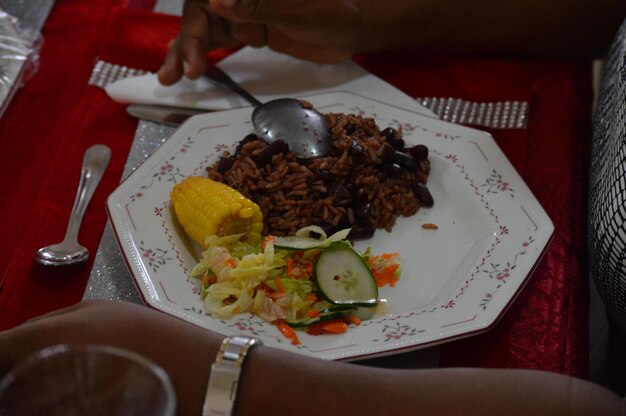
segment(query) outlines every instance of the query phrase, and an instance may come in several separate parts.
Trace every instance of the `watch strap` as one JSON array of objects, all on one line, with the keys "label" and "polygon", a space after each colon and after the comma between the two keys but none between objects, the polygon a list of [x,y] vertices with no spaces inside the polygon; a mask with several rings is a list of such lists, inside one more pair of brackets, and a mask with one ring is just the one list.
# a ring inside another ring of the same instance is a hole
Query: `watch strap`
[{"label": "watch strap", "polygon": [[256,346],[260,345],[261,341],[251,337],[238,335],[227,337],[224,339],[218,352],[215,361],[212,365],[208,386],[203,407],[203,416],[231,416],[235,404],[241,372],[247,355],[250,350]]}]

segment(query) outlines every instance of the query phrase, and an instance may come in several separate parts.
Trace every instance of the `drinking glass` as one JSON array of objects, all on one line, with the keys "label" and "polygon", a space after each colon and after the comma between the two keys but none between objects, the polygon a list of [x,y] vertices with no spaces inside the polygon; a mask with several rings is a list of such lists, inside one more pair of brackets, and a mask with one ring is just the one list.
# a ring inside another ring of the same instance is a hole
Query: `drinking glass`
[{"label": "drinking glass", "polygon": [[176,400],[173,387],[166,373],[153,362],[135,353],[122,349],[99,345],[79,346],[57,345],[37,352],[16,365],[0,382],[0,415],[18,415],[22,416],[39,415],[96,415],[171,416],[175,414]]}]

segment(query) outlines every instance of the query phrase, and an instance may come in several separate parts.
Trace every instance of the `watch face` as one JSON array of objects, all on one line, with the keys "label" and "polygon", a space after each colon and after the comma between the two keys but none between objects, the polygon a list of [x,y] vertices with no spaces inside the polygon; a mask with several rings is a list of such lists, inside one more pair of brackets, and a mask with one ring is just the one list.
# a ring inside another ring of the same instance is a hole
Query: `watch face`
[{"label": "watch face", "polygon": [[229,361],[233,362],[237,361],[242,364],[248,351],[255,346],[262,344],[260,341],[252,337],[240,335],[226,337],[223,341],[216,357],[216,363],[220,364],[223,361]]}]

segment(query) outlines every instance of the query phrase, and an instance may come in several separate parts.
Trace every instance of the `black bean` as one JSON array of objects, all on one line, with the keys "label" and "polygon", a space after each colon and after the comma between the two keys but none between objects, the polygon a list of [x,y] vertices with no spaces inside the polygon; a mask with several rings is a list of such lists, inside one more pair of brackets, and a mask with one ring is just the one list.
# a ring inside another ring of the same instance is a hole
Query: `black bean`
[{"label": "black bean", "polygon": [[323,224],[319,225],[324,231],[329,237],[331,235],[340,230],[336,227],[334,227],[330,224],[326,223],[321,223]]},{"label": "black bean", "polygon": [[387,141],[394,149],[402,151],[405,147],[405,143],[403,139],[399,135],[396,129],[389,127],[381,131],[381,135],[386,138]]},{"label": "black bean", "polygon": [[397,135],[397,130],[391,127],[388,127],[381,131],[381,135],[387,139],[387,141],[391,141],[396,139]]},{"label": "black bean", "polygon": [[230,156],[228,157],[221,157],[219,160],[217,170],[222,175],[232,167],[235,161],[235,157],[234,156]]},{"label": "black bean", "polygon": [[430,192],[426,186],[420,182],[416,182],[413,187],[417,197],[421,203],[425,207],[431,207],[435,204],[432,196]]},{"label": "black bean", "polygon": [[333,196],[335,205],[338,206],[349,206],[352,201],[352,196],[350,192],[345,187],[341,186],[336,186],[338,187],[333,188],[329,193]]},{"label": "black bean", "polygon": [[351,240],[355,238],[355,240],[368,238],[372,237],[375,231],[373,227],[360,225],[352,228],[349,233],[347,238]]},{"label": "black bean", "polygon": [[394,147],[390,144],[385,142],[382,146],[381,151],[381,158],[383,162],[392,162],[394,159],[396,151]]},{"label": "black bean", "polygon": [[351,122],[349,122],[344,126],[344,130],[347,135],[351,135],[355,132],[357,128],[355,124]]},{"label": "black bean", "polygon": [[420,144],[418,145],[406,148],[405,151],[409,153],[415,160],[419,161],[426,160],[428,156],[429,150],[425,145]]},{"label": "black bean", "polygon": [[316,239],[320,239],[322,236],[323,235],[314,231],[310,231],[309,234],[309,236]]},{"label": "black bean", "polygon": [[358,163],[364,160],[365,156],[365,153],[361,145],[358,140],[352,140],[351,147],[349,151],[349,153],[352,157],[355,162]]},{"label": "black bean", "polygon": [[351,226],[347,219],[347,215],[345,213],[341,218],[339,222],[336,227],[336,231],[340,231],[351,227]]},{"label": "black bean", "polygon": [[242,149],[244,145],[252,141],[261,139],[255,134],[249,134],[243,138],[239,143],[236,148],[235,154],[238,155],[241,153],[241,149]]},{"label": "black bean", "polygon": [[353,206],[353,212],[355,217],[359,220],[365,220],[369,219],[371,211],[371,204],[368,200],[364,199],[356,200]]},{"label": "black bean", "polygon": [[331,182],[335,179],[335,175],[333,175],[330,171],[321,169],[317,171],[317,177],[326,183]]},{"label": "black bean", "polygon": [[[387,175],[395,176],[400,175],[404,171],[403,167],[396,163],[392,162],[384,162],[378,166],[382,172]],[[385,175],[380,176],[381,181],[385,179]]]},{"label": "black bean", "polygon": [[355,177],[351,176],[347,178],[343,185],[347,191],[348,190],[353,196],[357,191],[358,193],[358,189],[355,185],[354,182],[354,178]]},{"label": "black bean", "polygon": [[286,154],[289,152],[289,146],[285,141],[281,140],[276,140],[268,145],[258,156],[256,161],[259,166],[264,167],[272,161],[273,156],[281,153]]},{"label": "black bean", "polygon": [[411,155],[397,151],[394,154],[393,162],[406,169],[412,171],[416,170],[418,166],[415,160]]},{"label": "black bean", "polygon": [[391,143],[397,150],[402,151],[405,149],[405,143],[403,139],[396,139],[396,140],[391,142]]},{"label": "black bean", "polygon": [[430,172],[430,161],[427,159],[423,160],[421,160],[418,162],[420,170],[426,174],[429,174]]}]

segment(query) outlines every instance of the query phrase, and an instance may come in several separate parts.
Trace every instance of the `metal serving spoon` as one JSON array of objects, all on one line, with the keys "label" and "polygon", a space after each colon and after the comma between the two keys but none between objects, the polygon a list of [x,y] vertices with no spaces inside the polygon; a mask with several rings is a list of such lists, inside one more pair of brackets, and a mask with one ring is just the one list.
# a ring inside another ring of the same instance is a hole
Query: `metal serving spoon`
[{"label": "metal serving spoon", "polygon": [[235,92],[255,107],[252,116],[252,123],[258,135],[270,143],[277,140],[283,140],[289,145],[289,149],[295,152],[298,157],[304,159],[322,156],[329,152],[331,145],[330,127],[323,116],[313,109],[303,108],[299,100],[288,98],[275,99],[263,104],[242,88],[224,72],[215,65],[208,65],[204,75],[210,80]]},{"label": "metal serving spoon", "polygon": [[75,200],[72,209],[64,240],[60,243],[41,248],[36,252],[35,261],[44,265],[59,266],[77,264],[86,261],[89,257],[89,250],[78,243],[78,232],[86,209],[108,165],[111,155],[111,149],[104,145],[98,144],[89,148],[84,155],[80,180]]}]

